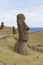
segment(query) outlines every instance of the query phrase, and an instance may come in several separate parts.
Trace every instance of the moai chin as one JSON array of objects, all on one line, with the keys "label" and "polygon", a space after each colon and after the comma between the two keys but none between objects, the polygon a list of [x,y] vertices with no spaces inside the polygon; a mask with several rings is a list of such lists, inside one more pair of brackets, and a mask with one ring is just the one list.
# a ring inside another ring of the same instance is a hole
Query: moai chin
[{"label": "moai chin", "polygon": [[28,40],[28,31],[30,28],[26,25],[25,20],[25,16],[22,14],[18,14],[17,17],[17,22],[19,35],[19,40],[29,41]]}]

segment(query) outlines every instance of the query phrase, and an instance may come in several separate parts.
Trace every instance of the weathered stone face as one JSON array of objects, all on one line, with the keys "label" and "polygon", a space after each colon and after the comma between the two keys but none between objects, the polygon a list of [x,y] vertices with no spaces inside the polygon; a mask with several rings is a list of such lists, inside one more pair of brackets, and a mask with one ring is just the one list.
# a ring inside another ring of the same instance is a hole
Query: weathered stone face
[{"label": "weathered stone face", "polygon": [[19,36],[19,40],[26,40],[27,42],[28,38],[28,33],[29,27],[26,25],[25,20],[25,16],[22,14],[18,14],[17,16],[17,20],[18,28]]}]

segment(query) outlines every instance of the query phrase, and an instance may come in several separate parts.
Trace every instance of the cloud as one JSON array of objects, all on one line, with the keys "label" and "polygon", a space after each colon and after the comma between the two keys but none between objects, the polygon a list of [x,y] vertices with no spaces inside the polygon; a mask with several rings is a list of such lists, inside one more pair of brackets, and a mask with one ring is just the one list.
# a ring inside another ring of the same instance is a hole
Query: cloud
[{"label": "cloud", "polygon": [[[38,0],[35,0],[37,1],[33,0],[34,1],[31,0],[27,1],[29,0],[20,0],[22,1],[17,0],[19,1],[15,0],[17,1],[11,0],[0,0],[0,24],[2,21],[6,24],[4,25],[13,26],[13,24],[16,28],[17,26],[16,18],[17,14],[22,13],[25,15],[26,19],[26,21],[25,21],[27,24],[28,25],[31,27],[43,27],[43,5],[40,3],[43,3],[43,1],[41,0],[42,1]],[[28,4],[29,2],[29,6]],[[19,5],[19,3],[20,3],[20,4]],[[35,3],[35,4],[34,5],[34,3]]]}]

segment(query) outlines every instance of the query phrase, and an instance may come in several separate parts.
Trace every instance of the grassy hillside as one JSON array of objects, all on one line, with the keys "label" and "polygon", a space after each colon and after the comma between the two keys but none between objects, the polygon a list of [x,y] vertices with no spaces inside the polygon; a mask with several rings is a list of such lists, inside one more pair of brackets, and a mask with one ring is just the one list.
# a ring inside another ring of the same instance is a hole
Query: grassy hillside
[{"label": "grassy hillside", "polygon": [[[8,27],[4,27],[4,29],[2,30],[0,30],[0,36],[6,34],[10,35],[9,36],[3,39],[0,39],[0,61],[4,62],[6,65],[32,65],[30,64],[35,65],[43,65],[43,53],[37,51],[29,48],[29,55],[27,56],[21,55],[17,53],[16,53],[13,51],[15,43],[18,41],[13,37],[12,28]],[[29,32],[29,36],[28,45],[33,46],[42,45],[43,47],[43,31],[38,31],[40,32],[35,32],[33,33]],[[18,33],[14,36],[17,38],[18,38]]]}]

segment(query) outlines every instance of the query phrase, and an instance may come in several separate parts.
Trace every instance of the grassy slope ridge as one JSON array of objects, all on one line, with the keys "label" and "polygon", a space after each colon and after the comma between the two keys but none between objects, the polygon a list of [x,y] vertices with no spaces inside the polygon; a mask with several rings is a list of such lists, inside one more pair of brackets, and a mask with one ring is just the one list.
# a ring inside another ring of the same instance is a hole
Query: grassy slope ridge
[{"label": "grassy slope ridge", "polygon": [[[5,28],[1,31],[0,32],[0,36],[5,34],[9,34],[9,36],[4,39],[0,39],[0,60],[6,63],[6,65],[32,65],[30,64],[35,65],[43,65],[43,53],[38,52],[29,48],[29,55],[28,56],[24,56],[16,53],[14,52],[13,51],[14,46],[17,41],[18,40],[15,40],[14,36],[13,38],[12,29],[9,27],[3,27]],[[40,32],[29,33],[29,37],[28,44],[31,45],[36,45],[40,44],[43,45],[43,31],[38,31]],[[15,35],[16,37],[18,36],[16,35]]]}]

